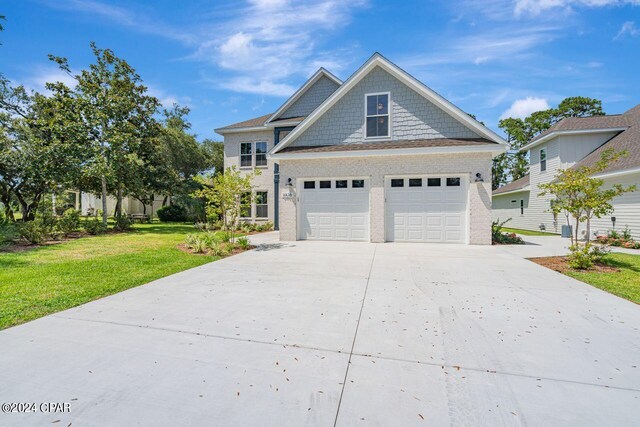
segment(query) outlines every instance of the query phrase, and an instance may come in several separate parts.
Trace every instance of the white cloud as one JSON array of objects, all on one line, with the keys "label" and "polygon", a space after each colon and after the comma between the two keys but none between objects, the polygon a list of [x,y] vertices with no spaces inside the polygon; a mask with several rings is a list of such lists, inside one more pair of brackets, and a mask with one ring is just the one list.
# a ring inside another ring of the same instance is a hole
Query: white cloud
[{"label": "white cloud", "polygon": [[350,60],[344,48],[326,52],[319,51],[324,39],[348,23],[354,11],[366,4],[364,0],[346,2],[339,0],[310,0],[303,2],[295,2],[291,0],[250,0],[245,7],[239,7],[237,12],[214,31],[218,36],[202,40],[191,58],[210,62],[230,72],[231,77],[216,80],[208,79],[211,83],[233,91],[276,96],[287,96],[295,90],[287,83],[295,76],[308,76],[320,66],[325,66],[335,72],[337,67],[343,66]]},{"label": "white cloud", "polygon": [[520,16],[526,14],[533,16],[537,16],[544,12],[554,9],[563,9],[568,11],[571,10],[572,6],[585,7],[598,7],[611,6],[634,5],[640,5],[640,0],[516,0],[514,6],[514,12],[516,16]]},{"label": "white cloud", "polygon": [[444,40],[441,45],[441,49],[428,55],[411,56],[401,61],[403,66],[409,68],[448,64],[469,64],[482,65],[490,62],[501,61],[512,63],[516,57],[529,55],[535,48],[554,39],[553,33],[558,27],[544,25],[542,26],[530,26],[524,29],[504,26],[491,31],[484,30],[470,35],[459,37],[452,41]]},{"label": "white cloud", "polygon": [[535,97],[527,97],[525,98],[514,101],[510,108],[503,112],[499,119],[512,118],[524,118],[535,112],[543,110],[549,109],[550,107],[546,99]]},{"label": "white cloud", "polygon": [[617,34],[614,38],[614,40],[616,40],[627,35],[630,36],[636,36],[640,35],[640,28],[637,28],[634,21],[628,21],[623,24],[621,28]]},{"label": "white cloud", "polygon": [[71,76],[65,72],[57,68],[43,68],[38,71],[38,73],[27,79],[26,84],[30,86],[35,90],[41,92],[46,92],[46,83],[50,83],[61,82],[68,87],[72,88],[76,86],[76,80]]},{"label": "white cloud", "polygon": [[93,17],[102,17],[124,26],[134,28],[140,32],[158,35],[167,38],[180,41],[186,43],[194,43],[195,40],[192,34],[167,25],[156,19],[148,13],[137,13],[131,8],[123,8],[107,3],[103,3],[96,0],[55,0],[57,1],[45,3],[47,6],[63,10],[77,12],[82,12]]}]

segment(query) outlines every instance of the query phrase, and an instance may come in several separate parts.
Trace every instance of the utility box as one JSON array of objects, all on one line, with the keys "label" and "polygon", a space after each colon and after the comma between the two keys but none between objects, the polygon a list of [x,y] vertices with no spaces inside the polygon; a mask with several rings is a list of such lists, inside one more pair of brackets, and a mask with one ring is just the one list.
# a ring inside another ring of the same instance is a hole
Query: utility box
[{"label": "utility box", "polygon": [[561,230],[561,237],[566,238],[570,238],[572,234],[572,226],[570,225],[562,225]]}]

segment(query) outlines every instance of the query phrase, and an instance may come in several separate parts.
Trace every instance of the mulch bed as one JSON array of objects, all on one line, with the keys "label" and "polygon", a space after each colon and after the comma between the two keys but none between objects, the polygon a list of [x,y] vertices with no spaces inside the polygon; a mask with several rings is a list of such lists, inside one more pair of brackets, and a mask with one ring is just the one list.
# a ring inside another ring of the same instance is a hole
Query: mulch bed
[{"label": "mulch bed", "polygon": [[620,271],[620,269],[600,263],[596,263],[592,268],[585,270],[576,270],[571,268],[568,264],[568,258],[564,256],[556,256],[554,257],[548,257],[528,258],[529,260],[552,270],[562,273],[569,271],[585,271],[594,272],[611,273]]}]

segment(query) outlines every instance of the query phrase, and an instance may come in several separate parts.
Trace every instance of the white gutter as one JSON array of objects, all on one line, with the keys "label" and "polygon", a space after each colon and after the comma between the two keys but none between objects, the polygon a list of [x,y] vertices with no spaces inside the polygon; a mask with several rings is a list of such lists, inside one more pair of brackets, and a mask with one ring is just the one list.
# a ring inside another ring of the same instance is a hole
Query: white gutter
[{"label": "white gutter", "polygon": [[619,132],[629,129],[627,127],[618,127],[616,128],[602,128],[594,129],[574,130],[554,131],[526,145],[519,149],[519,152],[523,152],[527,151],[536,146],[554,138],[558,136],[569,135],[593,134],[596,133]]},{"label": "white gutter", "polygon": [[608,178],[627,175],[635,173],[640,173],[640,167],[636,167],[638,168],[633,168],[622,170],[605,173],[593,175],[594,178]]},{"label": "white gutter", "polygon": [[365,150],[336,151],[299,153],[293,152],[281,152],[273,154],[268,154],[268,158],[277,160],[290,159],[307,159],[330,158],[364,157],[381,156],[409,155],[430,154],[472,153],[476,152],[491,153],[494,157],[506,151],[506,147],[500,144],[495,144],[491,146],[473,147],[428,147],[396,148]]},{"label": "white gutter", "polygon": [[236,133],[245,132],[258,131],[265,130],[269,129],[265,126],[256,126],[252,127],[232,128],[227,129],[223,128],[214,129],[214,132],[223,135],[226,133]]},{"label": "white gutter", "polygon": [[508,195],[521,192],[528,192],[530,191],[530,187],[529,185],[520,189],[514,190],[496,194],[492,194],[492,197],[496,197],[506,195]]}]

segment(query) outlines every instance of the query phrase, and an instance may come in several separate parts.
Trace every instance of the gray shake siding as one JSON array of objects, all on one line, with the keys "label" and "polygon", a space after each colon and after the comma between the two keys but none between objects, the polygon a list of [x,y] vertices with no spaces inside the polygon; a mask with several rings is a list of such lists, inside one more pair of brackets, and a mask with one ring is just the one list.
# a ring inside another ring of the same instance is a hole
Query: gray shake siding
[{"label": "gray shake siding", "polygon": [[324,76],[323,76],[311,87],[294,103],[281,114],[279,118],[286,118],[306,116],[310,114],[313,110],[331,95],[339,86],[332,80]]},{"label": "gray shake siding", "polygon": [[366,93],[390,92],[391,106],[392,140],[400,140],[442,138],[478,138],[478,135],[410,88],[379,67],[376,67],[296,140],[291,146],[326,145],[360,143],[364,141],[364,106]]}]

